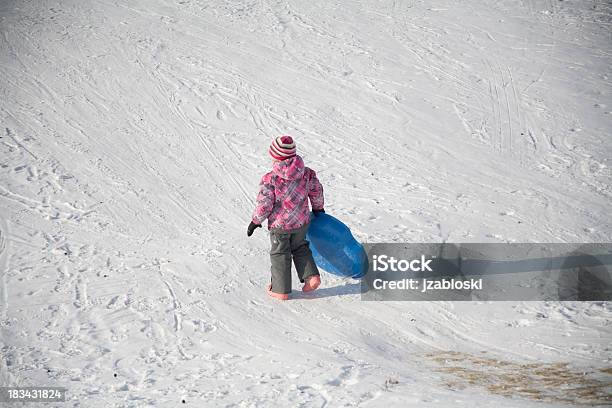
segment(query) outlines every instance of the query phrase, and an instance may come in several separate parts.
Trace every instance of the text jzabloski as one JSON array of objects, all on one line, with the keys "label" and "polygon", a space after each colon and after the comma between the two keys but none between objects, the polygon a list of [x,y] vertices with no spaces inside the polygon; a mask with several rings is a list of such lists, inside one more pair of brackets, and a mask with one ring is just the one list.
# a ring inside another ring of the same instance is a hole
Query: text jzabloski
[{"label": "text jzabloski", "polygon": [[[482,279],[473,279],[465,280],[447,279],[431,280],[424,278],[420,279],[408,278],[397,280],[386,280],[381,278],[377,278],[373,280],[373,289],[410,290],[419,290],[423,292],[430,290],[482,290]],[[423,255],[418,259],[407,260],[403,259],[398,259],[384,255],[373,255],[373,272],[384,272],[388,271],[395,272],[433,272],[430,266],[432,259],[428,259]]]}]

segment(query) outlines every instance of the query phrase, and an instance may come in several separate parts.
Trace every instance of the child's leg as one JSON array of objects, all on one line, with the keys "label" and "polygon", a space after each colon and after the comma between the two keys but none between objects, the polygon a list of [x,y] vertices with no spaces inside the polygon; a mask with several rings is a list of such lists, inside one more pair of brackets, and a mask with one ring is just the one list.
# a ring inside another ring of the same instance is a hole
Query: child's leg
[{"label": "child's leg", "polygon": [[319,275],[319,272],[313,258],[312,253],[309,247],[309,242],[305,239],[308,228],[308,224],[295,231],[291,234],[291,251],[293,259],[300,282],[304,283],[305,279],[313,275]]},{"label": "child's leg", "polygon": [[279,231],[270,230],[270,234],[271,248],[270,252],[271,266],[271,276],[272,292],[283,294],[287,294],[291,292],[291,255],[290,234]]}]

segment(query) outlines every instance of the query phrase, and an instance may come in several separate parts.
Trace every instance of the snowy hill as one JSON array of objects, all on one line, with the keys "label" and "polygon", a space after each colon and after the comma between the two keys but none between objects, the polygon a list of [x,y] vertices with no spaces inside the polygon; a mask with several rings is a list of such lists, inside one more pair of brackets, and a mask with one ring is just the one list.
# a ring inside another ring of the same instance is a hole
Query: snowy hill
[{"label": "snowy hill", "polygon": [[608,242],[612,239],[611,136],[612,124],[612,5],[599,1],[250,1],[142,0],[128,1],[25,1],[0,3],[0,168],[0,383],[4,385],[56,385],[68,388],[68,406],[97,407],[253,406],[542,407],[607,404],[610,400],[612,306],[605,302],[361,302],[358,282],[325,275],[316,299],[299,296],[283,304],[267,297],[264,287],[269,280],[268,237],[263,229],[245,237],[260,177],[271,167],[266,151],[273,136],[292,134],[306,163],[317,171],[326,193],[326,210],[345,221],[362,242]]}]

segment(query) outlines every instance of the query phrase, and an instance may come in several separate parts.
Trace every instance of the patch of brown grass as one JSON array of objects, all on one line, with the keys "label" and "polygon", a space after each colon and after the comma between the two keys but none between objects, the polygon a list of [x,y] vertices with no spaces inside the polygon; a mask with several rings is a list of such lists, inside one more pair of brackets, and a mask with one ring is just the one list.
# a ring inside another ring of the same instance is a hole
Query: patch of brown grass
[{"label": "patch of brown grass", "polygon": [[461,389],[467,386],[482,386],[491,393],[508,397],[518,397],[541,401],[590,406],[601,405],[612,405],[612,379],[607,376],[612,376],[612,367],[586,372],[571,368],[568,363],[556,363],[548,364],[534,363],[522,364],[460,352],[449,351],[428,353],[427,357],[439,365],[437,370],[451,375],[456,379],[445,383],[449,387],[455,389]]}]

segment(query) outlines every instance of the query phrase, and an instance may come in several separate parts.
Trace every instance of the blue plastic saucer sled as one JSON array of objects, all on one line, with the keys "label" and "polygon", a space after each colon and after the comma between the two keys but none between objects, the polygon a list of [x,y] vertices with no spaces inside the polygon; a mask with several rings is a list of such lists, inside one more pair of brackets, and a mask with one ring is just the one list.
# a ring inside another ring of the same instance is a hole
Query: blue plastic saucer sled
[{"label": "blue plastic saucer sled", "polygon": [[367,270],[368,264],[367,256],[363,247],[353,236],[349,228],[339,220],[332,216],[325,213],[322,213],[315,217],[311,212],[311,222],[306,236],[316,264],[322,269],[332,274],[344,277],[361,278]]}]

